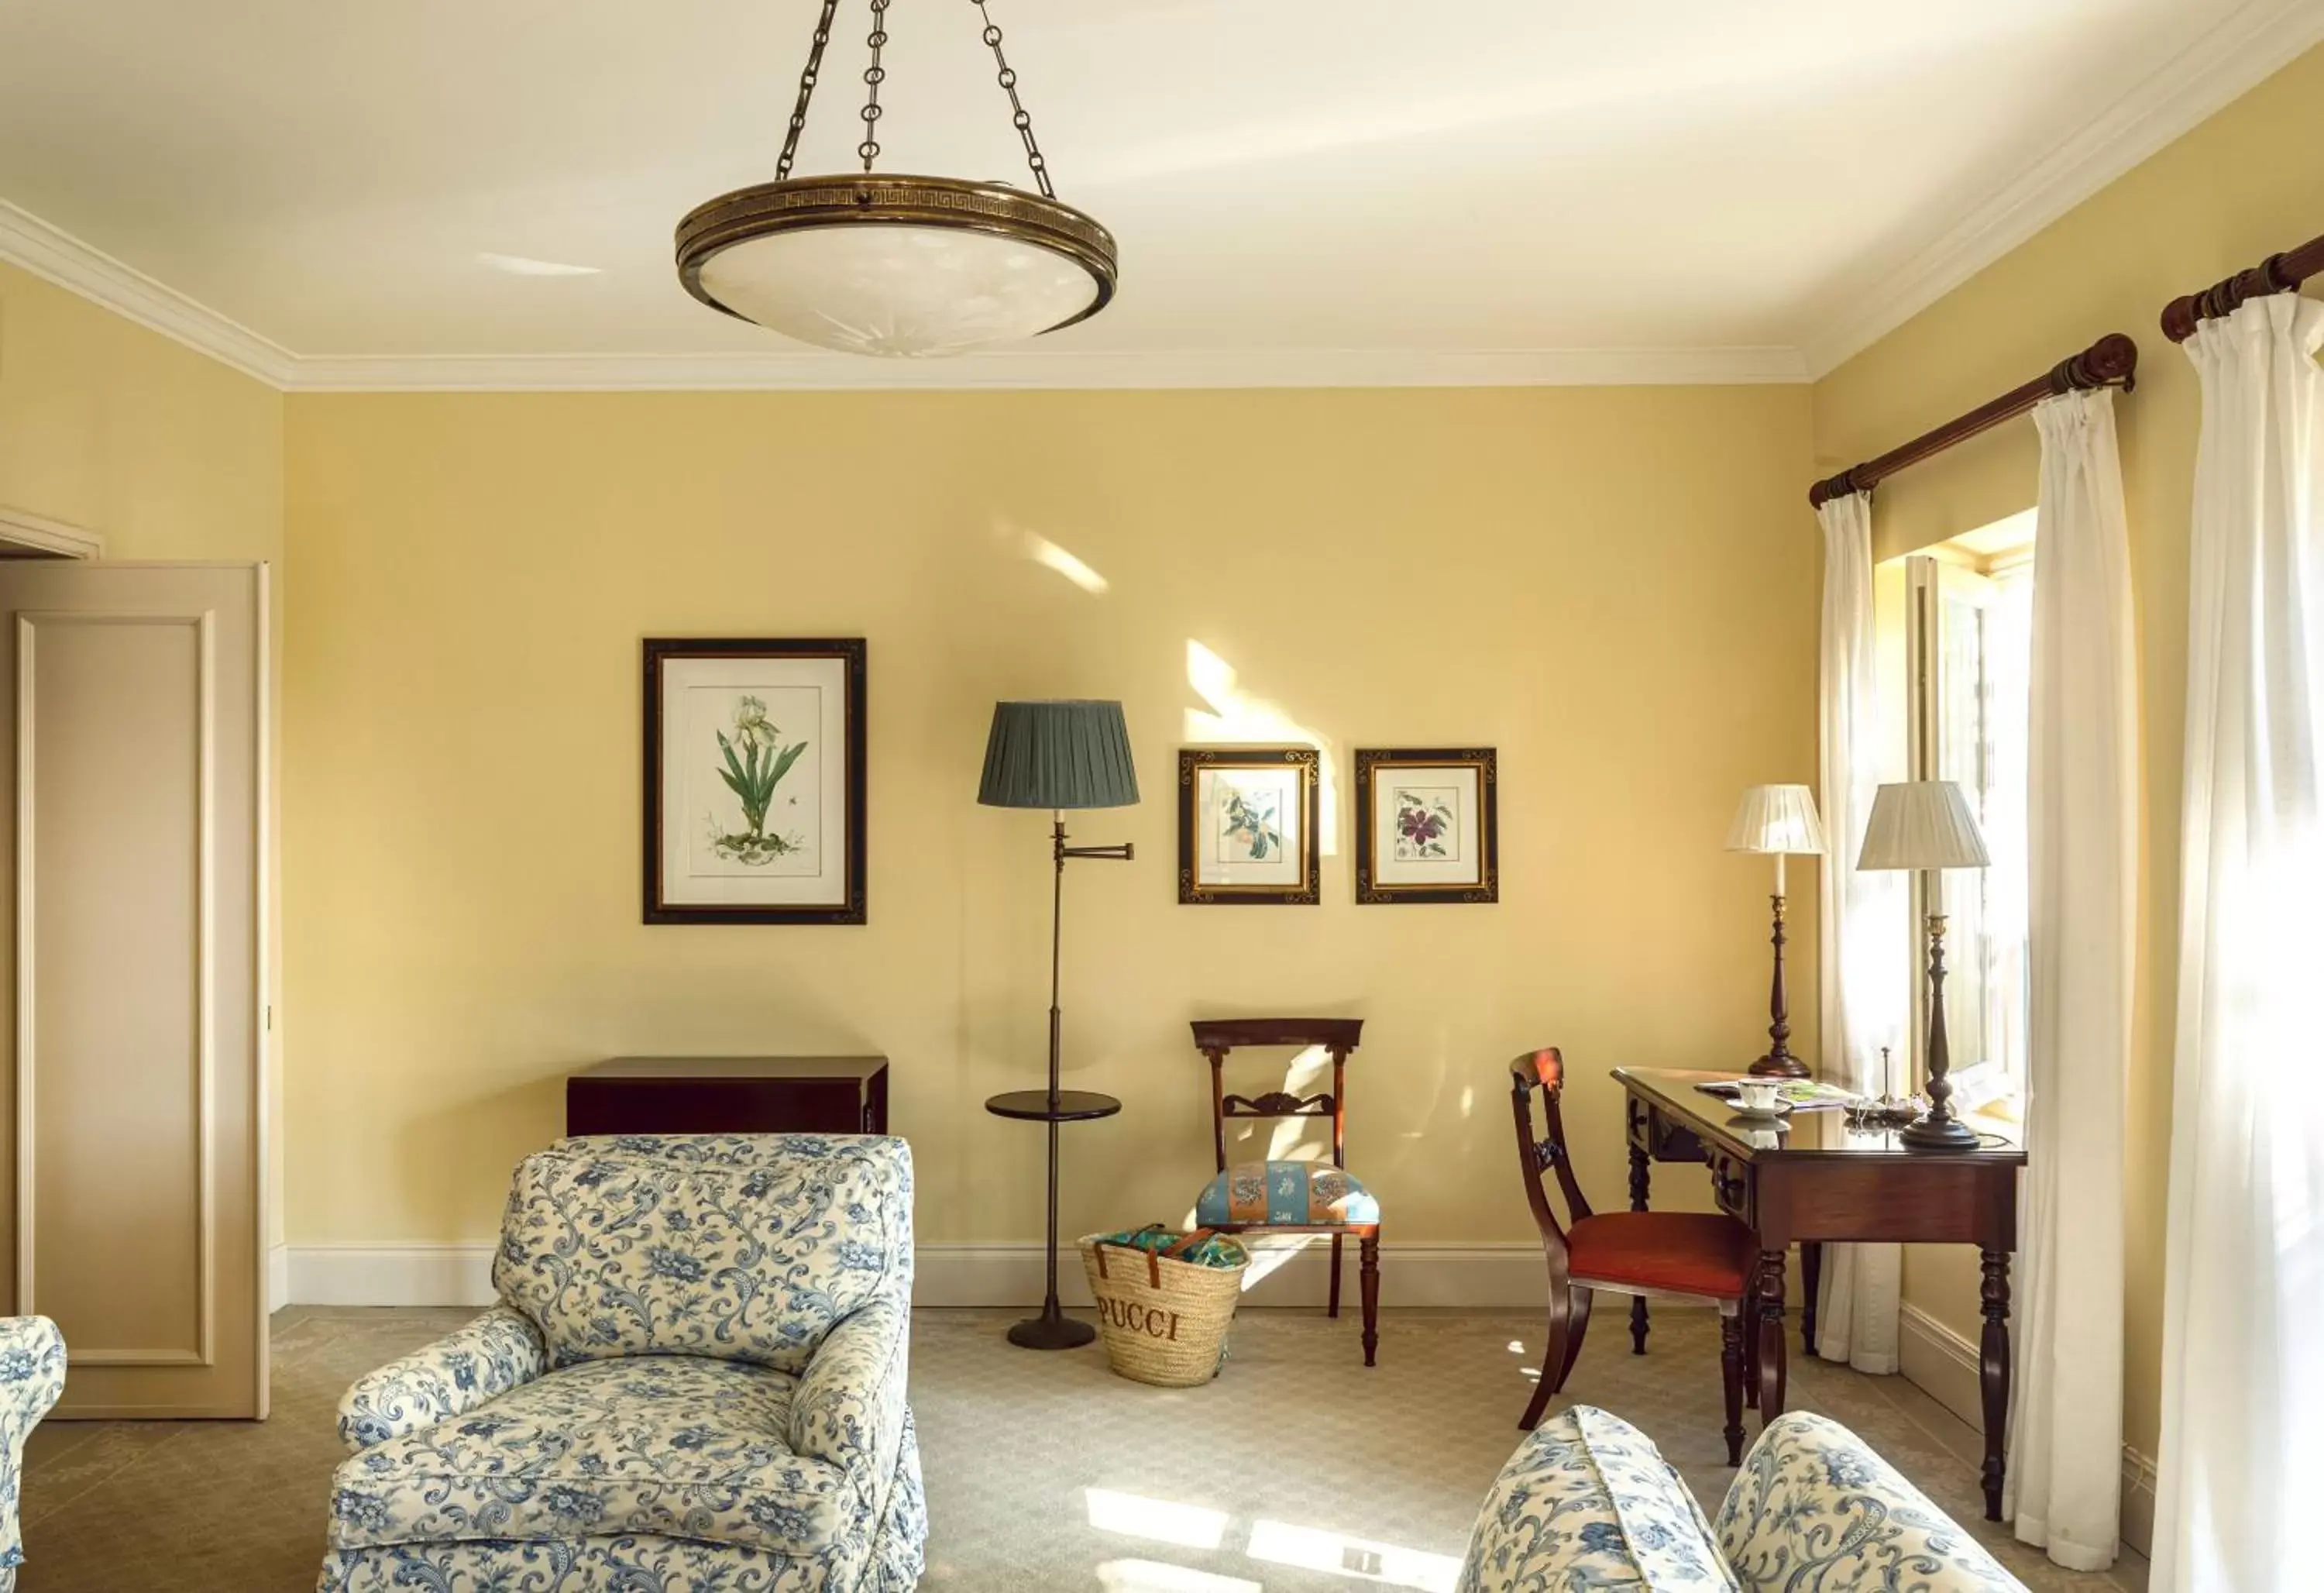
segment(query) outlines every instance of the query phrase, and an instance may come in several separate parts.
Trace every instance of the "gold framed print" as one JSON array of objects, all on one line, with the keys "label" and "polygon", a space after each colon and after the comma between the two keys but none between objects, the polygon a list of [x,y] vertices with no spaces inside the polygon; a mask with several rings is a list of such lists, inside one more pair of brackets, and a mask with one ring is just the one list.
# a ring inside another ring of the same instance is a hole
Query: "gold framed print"
[{"label": "gold framed print", "polygon": [[1179,901],[1182,904],[1315,905],[1319,901],[1319,752],[1311,746],[1181,748],[1178,771]]},{"label": "gold framed print", "polygon": [[1434,903],[1486,903],[1498,902],[1497,760],[1495,749],[1360,749],[1356,751],[1356,899],[1359,904]]}]

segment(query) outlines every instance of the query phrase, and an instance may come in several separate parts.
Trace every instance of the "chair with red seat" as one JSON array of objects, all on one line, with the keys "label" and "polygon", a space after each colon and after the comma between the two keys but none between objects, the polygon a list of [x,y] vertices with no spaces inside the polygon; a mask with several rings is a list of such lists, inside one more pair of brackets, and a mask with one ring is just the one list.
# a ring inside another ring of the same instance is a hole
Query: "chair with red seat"
[{"label": "chair with red seat", "polygon": [[[1512,1061],[1512,1100],[1521,1167],[1528,1201],[1539,1228],[1550,1274],[1549,1338],[1539,1381],[1519,1426],[1531,1431],[1570,1375],[1582,1343],[1594,1292],[1602,1291],[1677,1303],[1717,1305],[1722,1318],[1722,1366],[1729,1465],[1740,1464],[1746,1362],[1743,1308],[1757,1265],[1755,1239],[1745,1225],[1727,1215],[1645,1211],[1593,1215],[1579,1185],[1565,1138],[1560,1105],[1563,1082],[1562,1054],[1553,1047],[1526,1054]],[[1554,1168],[1571,1223],[1562,1226],[1549,1198],[1545,1176]],[[1533,1100],[1538,1092],[1545,1138],[1535,1138]]]}]

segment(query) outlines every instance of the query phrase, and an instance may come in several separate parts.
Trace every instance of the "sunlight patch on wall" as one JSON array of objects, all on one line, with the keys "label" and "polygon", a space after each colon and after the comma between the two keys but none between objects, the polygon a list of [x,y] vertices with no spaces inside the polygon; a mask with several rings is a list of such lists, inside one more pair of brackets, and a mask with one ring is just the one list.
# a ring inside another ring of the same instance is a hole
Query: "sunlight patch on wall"
[{"label": "sunlight patch on wall", "polygon": [[1234,667],[1201,643],[1190,638],[1186,644],[1186,671],[1189,685],[1208,709],[1188,709],[1184,718],[1186,739],[1198,745],[1309,745],[1319,750],[1317,838],[1323,857],[1337,855],[1337,752],[1334,739],[1296,720],[1277,703],[1242,690]]},{"label": "sunlight patch on wall", "polygon": [[1005,544],[1013,546],[1022,557],[1059,575],[1082,590],[1093,596],[1103,596],[1110,588],[1110,582],[1093,568],[1067,549],[1027,528],[1019,527],[1004,516],[996,516],[993,523],[994,535]]}]

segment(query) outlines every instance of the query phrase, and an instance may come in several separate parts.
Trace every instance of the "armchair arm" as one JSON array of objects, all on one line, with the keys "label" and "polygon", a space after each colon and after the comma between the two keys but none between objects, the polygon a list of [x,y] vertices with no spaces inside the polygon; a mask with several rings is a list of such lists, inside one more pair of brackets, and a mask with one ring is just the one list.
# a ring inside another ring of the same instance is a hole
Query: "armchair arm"
[{"label": "armchair arm", "polygon": [[1928,1593],[2025,1593],[2024,1586],[1996,1562],[1979,1543],[1847,1429],[1821,1415],[1794,1412],[1768,1425],[1746,1458],[1717,1516],[1719,1547],[1745,1589],[1778,1589],[1802,1586],[1892,1587],[1907,1583]]},{"label": "armchair arm", "polygon": [[0,1319],[0,1436],[14,1446],[55,1404],[65,1385],[67,1352],[60,1332],[53,1322],[41,1315]]},{"label": "armchair arm", "polygon": [[56,1403],[65,1385],[67,1359],[65,1342],[54,1323],[42,1316],[0,1319],[0,1587],[13,1585],[14,1569],[23,1560],[16,1505],[24,1439]]},{"label": "armchair arm", "polygon": [[892,1295],[881,1295],[837,1323],[816,1352],[796,1390],[790,1412],[788,1440],[795,1454],[822,1459],[869,1478],[876,1491],[883,1488],[895,1468],[905,1424],[908,1313],[908,1302]]},{"label": "armchair arm", "polygon": [[438,1341],[371,1373],[351,1386],[338,1405],[338,1432],[349,1450],[355,1452],[464,1413],[542,1375],[547,1369],[547,1353],[538,1330],[527,1318],[505,1305],[498,1305]]}]

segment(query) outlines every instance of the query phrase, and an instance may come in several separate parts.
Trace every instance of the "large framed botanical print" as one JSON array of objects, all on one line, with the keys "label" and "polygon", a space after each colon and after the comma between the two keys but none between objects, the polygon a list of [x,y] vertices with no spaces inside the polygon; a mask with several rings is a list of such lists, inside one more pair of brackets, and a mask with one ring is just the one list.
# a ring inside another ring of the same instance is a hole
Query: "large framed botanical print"
[{"label": "large framed botanical print", "polygon": [[1319,901],[1319,753],[1313,747],[1247,747],[1180,750],[1178,786],[1179,902],[1187,904],[1316,904]]},{"label": "large framed botanical print", "polygon": [[650,923],[865,923],[866,643],[855,640],[647,640],[644,644],[644,921]]},{"label": "large framed botanical print", "polygon": [[1499,899],[1496,750],[1484,749],[1359,749],[1356,753],[1356,900],[1360,904],[1494,903]]}]

